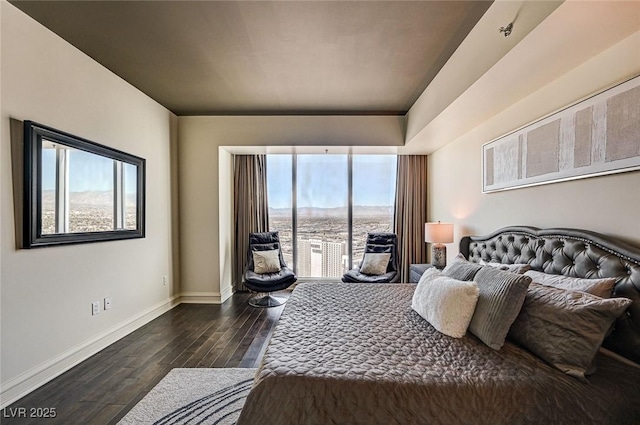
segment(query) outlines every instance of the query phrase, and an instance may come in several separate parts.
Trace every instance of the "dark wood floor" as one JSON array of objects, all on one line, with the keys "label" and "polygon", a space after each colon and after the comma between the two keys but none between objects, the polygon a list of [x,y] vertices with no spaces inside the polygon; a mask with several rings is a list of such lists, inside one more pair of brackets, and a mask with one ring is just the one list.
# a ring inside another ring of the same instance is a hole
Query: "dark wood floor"
[{"label": "dark wood floor", "polygon": [[[181,304],[139,329],[118,341],[0,412],[0,423],[5,424],[115,424],[173,368],[198,367],[206,368],[257,367],[284,306],[264,309],[250,307],[247,302],[250,294],[234,294],[223,305]],[[11,418],[11,412],[18,408],[55,408],[56,417],[51,419]]]}]

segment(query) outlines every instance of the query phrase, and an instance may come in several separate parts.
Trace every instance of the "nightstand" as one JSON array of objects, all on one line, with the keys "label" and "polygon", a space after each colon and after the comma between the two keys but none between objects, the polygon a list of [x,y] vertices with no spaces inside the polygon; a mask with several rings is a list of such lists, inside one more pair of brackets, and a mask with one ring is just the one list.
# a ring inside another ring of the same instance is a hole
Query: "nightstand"
[{"label": "nightstand", "polygon": [[418,283],[419,280],[422,275],[425,271],[434,266],[431,264],[411,264],[410,267],[410,283]]}]

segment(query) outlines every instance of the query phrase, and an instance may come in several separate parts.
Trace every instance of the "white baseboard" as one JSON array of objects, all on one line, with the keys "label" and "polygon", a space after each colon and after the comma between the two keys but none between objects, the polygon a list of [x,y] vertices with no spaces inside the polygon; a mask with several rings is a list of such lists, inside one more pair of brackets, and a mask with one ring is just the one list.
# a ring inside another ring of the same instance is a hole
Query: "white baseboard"
[{"label": "white baseboard", "polygon": [[182,292],[180,295],[179,302],[182,303],[213,304],[221,304],[223,299],[223,298],[219,292]]},{"label": "white baseboard", "polygon": [[53,379],[125,336],[171,309],[181,302],[180,297],[174,296],[152,307],[125,321],[118,324],[93,338],[30,370],[2,384],[0,391],[0,409],[4,408],[14,402]]}]

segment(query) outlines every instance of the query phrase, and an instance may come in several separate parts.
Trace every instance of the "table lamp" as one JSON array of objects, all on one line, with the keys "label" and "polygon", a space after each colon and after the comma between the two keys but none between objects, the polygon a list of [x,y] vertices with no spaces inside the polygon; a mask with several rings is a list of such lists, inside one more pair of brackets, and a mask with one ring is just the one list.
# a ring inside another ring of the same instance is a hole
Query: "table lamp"
[{"label": "table lamp", "polygon": [[425,242],[432,243],[432,259],[431,259],[433,266],[439,269],[443,269],[446,265],[446,248],[444,244],[453,242],[453,223],[442,223],[439,221],[437,222],[425,223]]}]

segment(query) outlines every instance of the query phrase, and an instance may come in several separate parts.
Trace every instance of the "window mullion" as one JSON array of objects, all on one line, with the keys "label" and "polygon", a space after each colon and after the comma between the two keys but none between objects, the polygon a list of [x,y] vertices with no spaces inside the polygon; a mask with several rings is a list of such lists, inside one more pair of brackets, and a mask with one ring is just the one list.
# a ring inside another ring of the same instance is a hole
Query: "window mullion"
[{"label": "window mullion", "polygon": [[56,184],[55,189],[56,193],[55,206],[55,211],[56,233],[69,233],[69,196],[69,149],[58,146],[56,148]]},{"label": "window mullion", "polygon": [[293,260],[292,258],[293,265],[292,265],[294,273],[297,274],[298,254],[297,222],[297,155],[292,153],[292,204],[292,248],[293,252],[292,254]]},{"label": "window mullion", "polygon": [[114,180],[113,184],[114,188],[114,229],[124,229],[124,167],[121,161],[113,160],[113,174]]},{"label": "window mullion", "polygon": [[347,269],[353,268],[353,199],[353,156],[350,152],[348,155],[348,206],[347,210],[348,232],[347,248],[348,252],[348,265]]}]

